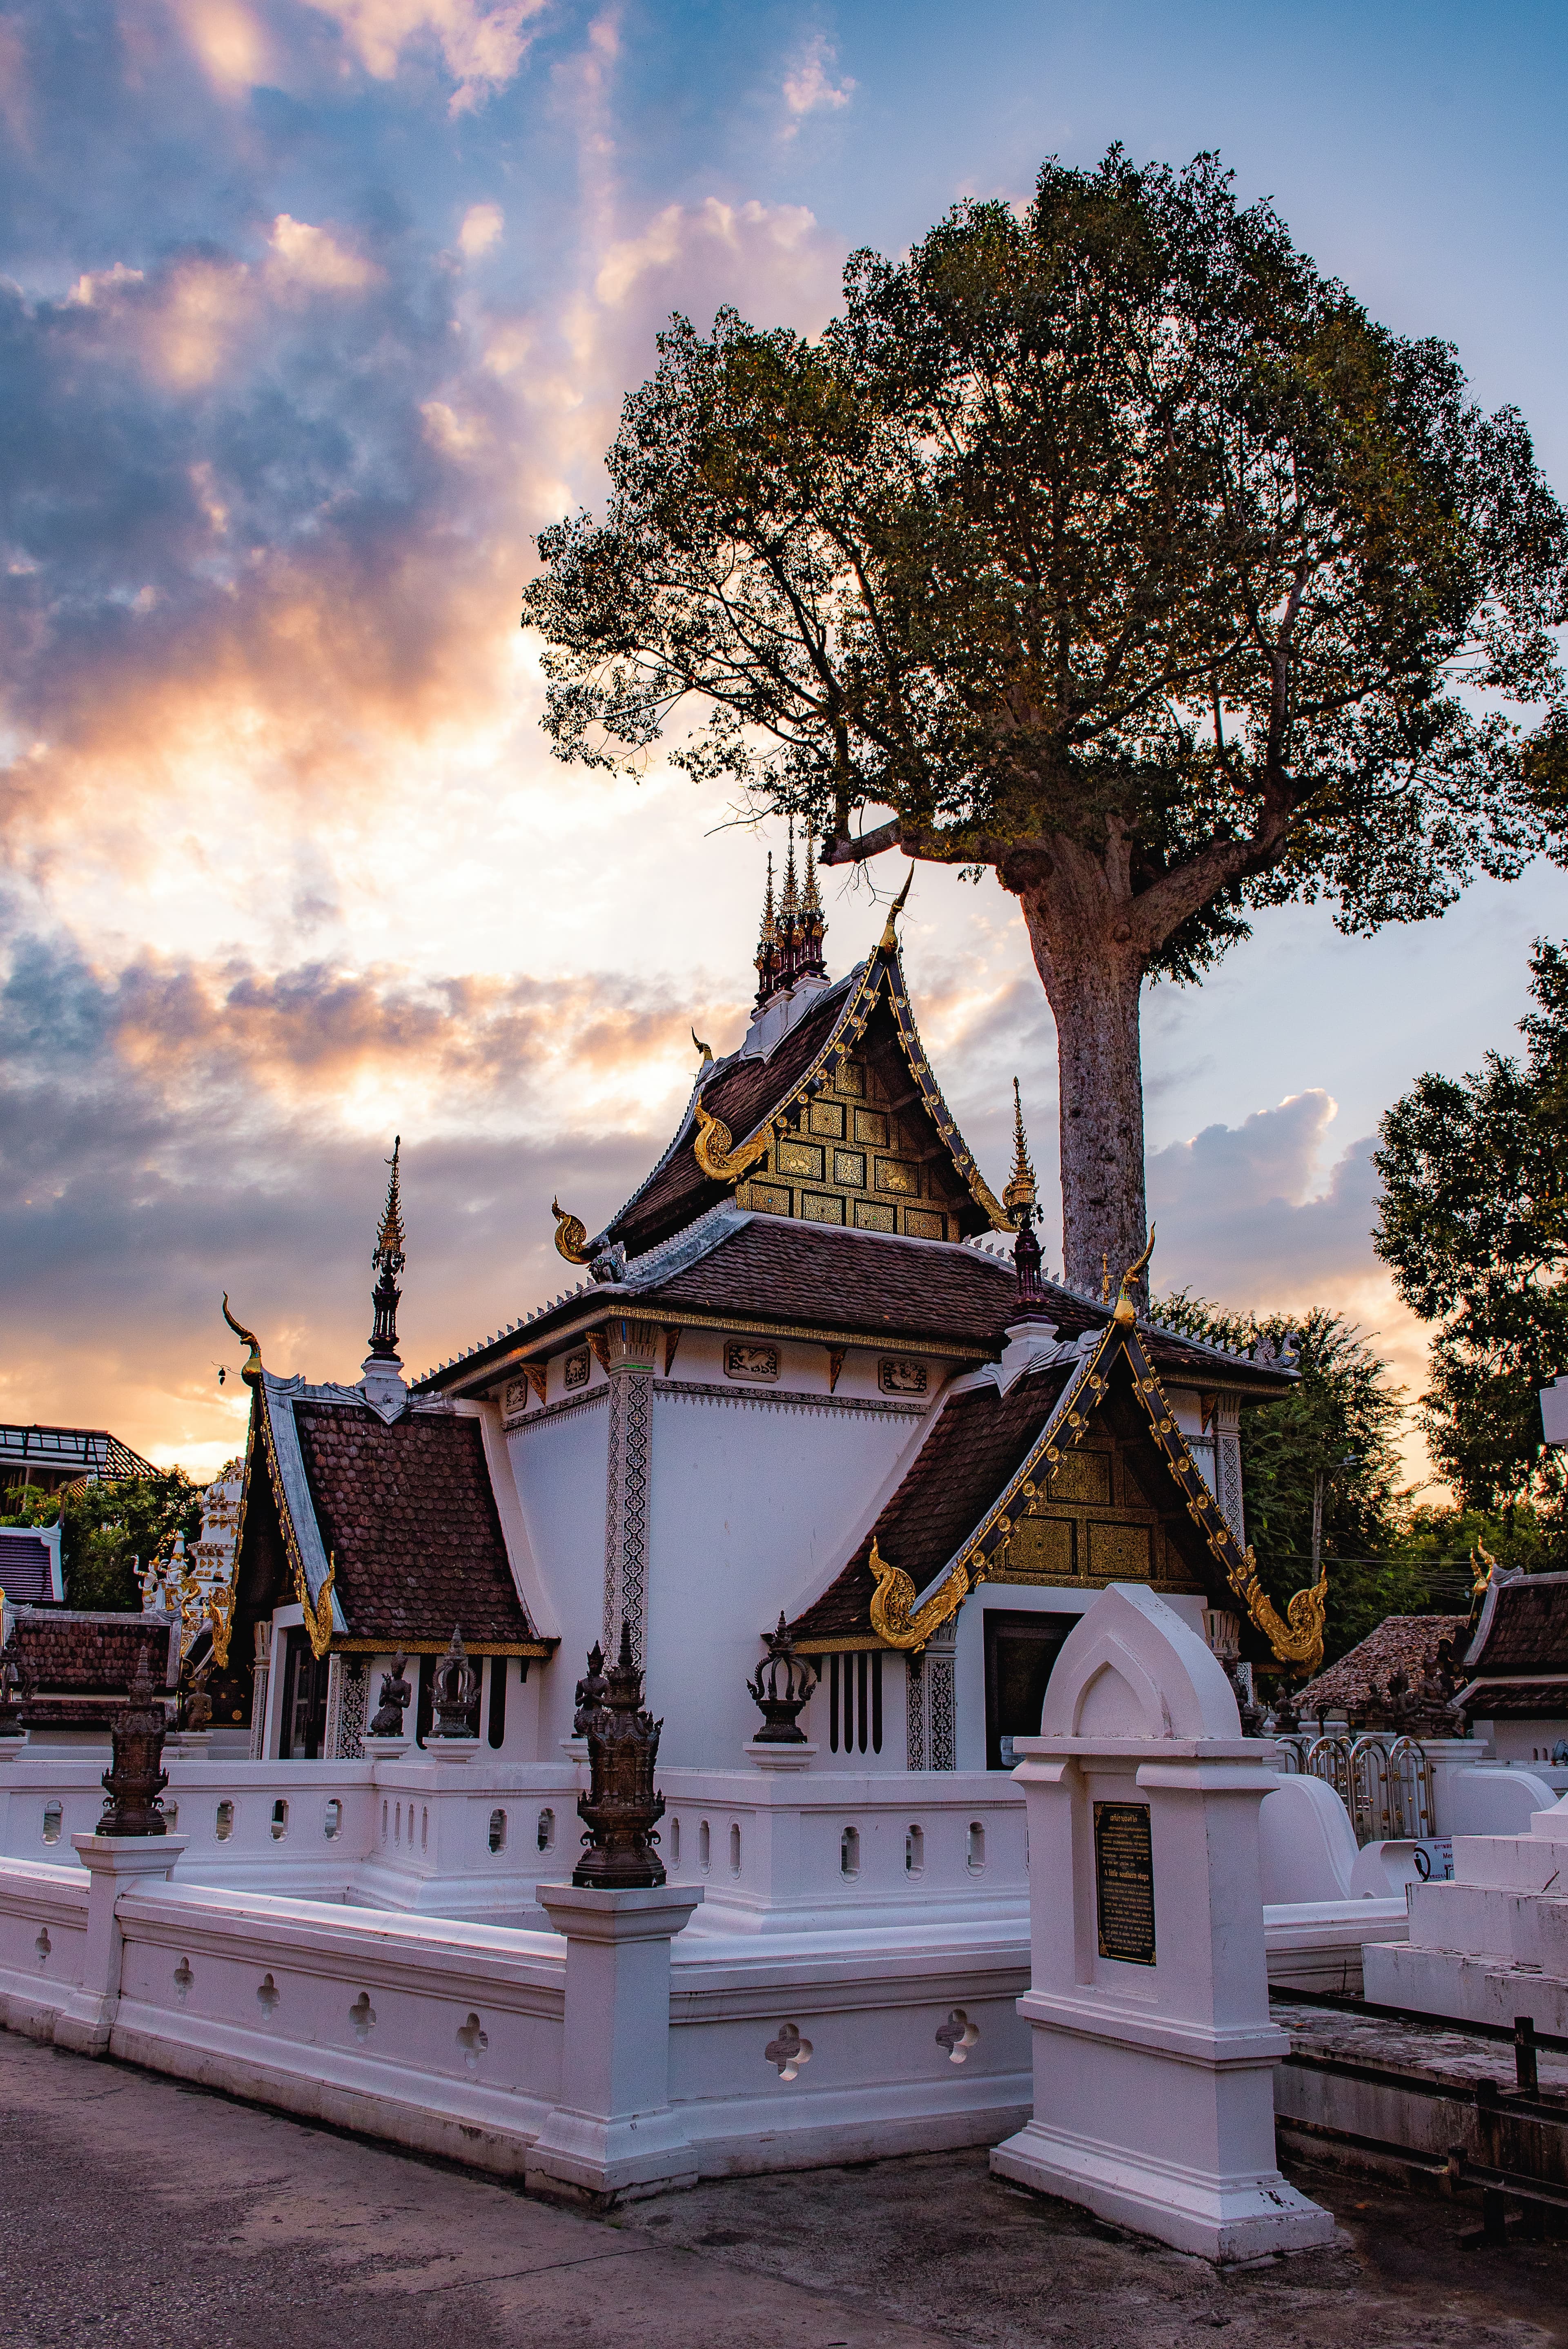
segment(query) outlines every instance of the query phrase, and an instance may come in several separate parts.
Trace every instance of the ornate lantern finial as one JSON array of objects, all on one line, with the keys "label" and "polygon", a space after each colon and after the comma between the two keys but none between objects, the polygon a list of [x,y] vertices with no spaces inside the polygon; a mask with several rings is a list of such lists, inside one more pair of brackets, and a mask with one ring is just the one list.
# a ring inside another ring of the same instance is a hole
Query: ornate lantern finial
[{"label": "ornate lantern finial", "polygon": [[765,1724],[754,1742],[758,1744],[799,1744],[807,1742],[798,1724],[798,1716],[817,1685],[818,1671],[797,1652],[782,1610],[775,1631],[763,1635],[768,1653],[746,1688],[764,1716]]},{"label": "ornate lantern finial", "polygon": [[1041,1278],[1041,1252],[1033,1227],[1038,1215],[1036,1176],[1028,1154],[1021,1108],[1020,1082],[1015,1076],[1015,1154],[1011,1174],[1003,1193],[1003,1204],[1017,1232],[1014,1257],[1019,1307],[1024,1318],[1037,1316],[1045,1302]]},{"label": "ornate lantern finial", "polygon": [[432,1679],[433,1722],[428,1737],[469,1739],[477,1734],[475,1710],[479,1691],[479,1677],[465,1652],[459,1627],[455,1626],[449,1650],[437,1666]]},{"label": "ornate lantern finial", "polygon": [[629,1624],[623,1620],[617,1661],[604,1674],[597,1648],[590,1654],[588,1677],[579,1684],[578,1731],[588,1739],[591,1788],[576,1806],[587,1827],[584,1848],[572,1877],[574,1886],[647,1889],[665,1883],[665,1872],[656,1851],[656,1823],[666,1807],[653,1781],[663,1721],[655,1722],[642,1705],[643,1676],[632,1658]]},{"label": "ornate lantern finial", "polygon": [[104,1837],[162,1837],[167,1831],[160,1797],[169,1777],[160,1765],[168,1723],[167,1708],[150,1676],[149,1643],[141,1642],[136,1670],[128,1690],[128,1704],[110,1723],[112,1765],[100,1780],[109,1795],[96,1832]]}]

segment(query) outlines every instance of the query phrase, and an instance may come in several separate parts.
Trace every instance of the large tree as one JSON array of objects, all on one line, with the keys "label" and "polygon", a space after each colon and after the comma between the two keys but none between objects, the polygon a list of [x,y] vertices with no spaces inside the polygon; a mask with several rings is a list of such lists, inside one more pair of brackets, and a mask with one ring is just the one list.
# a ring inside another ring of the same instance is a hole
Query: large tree
[{"label": "large tree", "polygon": [[1375,1162],[1384,1184],[1376,1246],[1407,1305],[1436,1327],[1421,1420],[1432,1457],[1469,1509],[1508,1512],[1527,1506],[1552,1566],[1568,1562],[1568,1477],[1562,1454],[1544,1444],[1538,1395],[1542,1385],[1568,1369],[1568,951],[1539,941],[1530,962],[1536,1009],[1520,1023],[1528,1046],[1524,1060],[1489,1053],[1482,1070],[1457,1080],[1429,1072],[1385,1116]]},{"label": "large tree", "polygon": [[1090,173],[1047,163],[1024,216],[999,202],[961,204],[900,264],[859,253],[846,267],[843,314],[814,342],[721,313],[708,336],[674,319],[655,376],[625,402],[604,522],[582,514],[543,533],[522,616],[545,637],[549,731],[562,758],[635,770],[678,709],[687,724],[672,754],[696,775],[738,782],[751,805],[807,817],[832,865],[889,851],[997,878],[1018,899],[1058,1031],[1065,1274],[1082,1288],[1130,1261],[1145,1241],[1139,1003],[1146,978],[1196,978],[1265,905],[1327,896],[1347,932],[1438,913],[1476,870],[1506,876],[1562,837],[1558,758],[1525,758],[1517,711],[1553,709],[1565,696],[1551,628],[1564,616],[1568,529],[1516,412],[1480,413],[1450,347],[1392,336],[1299,252],[1268,204],[1240,208],[1215,159],[1139,170],[1116,149]]}]

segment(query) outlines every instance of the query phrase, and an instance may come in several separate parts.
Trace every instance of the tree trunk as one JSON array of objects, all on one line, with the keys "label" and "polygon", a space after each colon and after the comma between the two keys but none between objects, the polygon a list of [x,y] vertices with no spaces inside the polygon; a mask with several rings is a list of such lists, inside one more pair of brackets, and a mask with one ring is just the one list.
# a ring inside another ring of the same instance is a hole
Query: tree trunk
[{"label": "tree trunk", "polygon": [[1113,1299],[1122,1274],[1142,1251],[1147,1237],[1139,1003],[1146,962],[1102,868],[1091,855],[1057,854],[1049,876],[1017,890],[1033,951],[1057,1029],[1064,1278],[1068,1286],[1099,1298],[1108,1273]]}]

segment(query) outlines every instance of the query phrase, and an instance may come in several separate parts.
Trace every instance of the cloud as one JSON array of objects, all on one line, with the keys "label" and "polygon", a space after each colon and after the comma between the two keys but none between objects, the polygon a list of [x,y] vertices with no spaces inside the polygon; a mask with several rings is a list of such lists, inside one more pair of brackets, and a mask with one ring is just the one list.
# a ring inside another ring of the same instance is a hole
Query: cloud
[{"label": "cloud", "polygon": [[481,202],[470,206],[465,213],[459,232],[459,243],[465,256],[471,259],[483,255],[500,238],[504,226],[504,214],[500,206],[493,202]]},{"label": "cloud", "polygon": [[789,119],[781,135],[787,140],[795,138],[802,120],[815,112],[841,110],[848,106],[857,84],[847,76],[836,83],[830,77],[836,61],[836,51],[820,32],[813,37],[781,85]]},{"label": "cloud", "polygon": [[308,0],[308,5],[337,25],[369,75],[386,81],[396,77],[407,51],[436,46],[457,88],[449,104],[453,115],[472,109],[515,78],[530,43],[529,25],[543,11],[544,0]]},{"label": "cloud", "polygon": [[284,212],[274,219],[269,241],[273,252],[270,266],[275,281],[290,288],[356,293],[378,281],[383,273],[372,264],[344,247],[327,229],[298,221]]}]

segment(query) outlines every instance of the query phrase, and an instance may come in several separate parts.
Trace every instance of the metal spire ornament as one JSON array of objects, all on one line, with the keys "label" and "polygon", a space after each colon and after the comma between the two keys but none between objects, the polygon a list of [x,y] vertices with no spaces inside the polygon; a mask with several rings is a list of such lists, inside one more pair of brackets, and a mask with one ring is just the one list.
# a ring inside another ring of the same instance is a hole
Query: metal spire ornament
[{"label": "metal spire ornament", "polygon": [[1041,1253],[1033,1227],[1038,1214],[1036,1177],[1028,1154],[1022,1115],[1019,1081],[1015,1076],[1015,1153],[1012,1172],[1003,1194],[1004,1206],[1017,1233],[1014,1256],[1019,1309],[1026,1318],[1043,1311],[1044,1300],[1041,1275]]},{"label": "metal spire ornament", "polygon": [[373,1293],[375,1321],[370,1344],[370,1359],[398,1363],[396,1316],[402,1291],[395,1284],[405,1266],[404,1232],[400,1206],[399,1174],[400,1135],[395,1139],[386,1205],[371,1262],[377,1278]]}]

